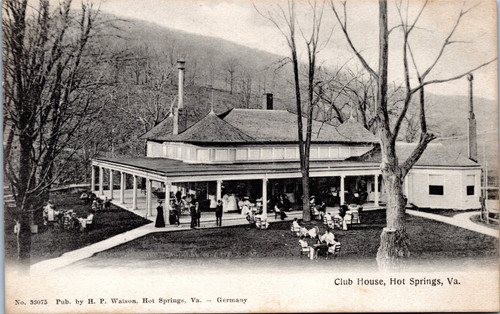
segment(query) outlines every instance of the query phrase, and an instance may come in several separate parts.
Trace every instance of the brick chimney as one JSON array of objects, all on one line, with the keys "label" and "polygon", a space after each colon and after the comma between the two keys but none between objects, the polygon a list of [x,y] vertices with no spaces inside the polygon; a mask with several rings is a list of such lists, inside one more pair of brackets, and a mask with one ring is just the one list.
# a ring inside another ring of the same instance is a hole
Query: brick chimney
[{"label": "brick chimney", "polygon": [[264,93],[263,96],[263,100],[262,109],[265,110],[273,110],[273,94],[271,93]]},{"label": "brick chimney", "polygon": [[176,135],[179,133],[179,128],[185,129],[186,119],[184,111],[183,100],[184,93],[183,90],[185,64],[185,60],[177,60],[178,76],[178,106],[174,109],[173,134]]},{"label": "brick chimney", "polygon": [[468,73],[467,78],[469,82],[469,106],[468,129],[468,158],[474,161],[477,162],[477,137],[476,124],[475,115],[473,109],[473,75]]}]

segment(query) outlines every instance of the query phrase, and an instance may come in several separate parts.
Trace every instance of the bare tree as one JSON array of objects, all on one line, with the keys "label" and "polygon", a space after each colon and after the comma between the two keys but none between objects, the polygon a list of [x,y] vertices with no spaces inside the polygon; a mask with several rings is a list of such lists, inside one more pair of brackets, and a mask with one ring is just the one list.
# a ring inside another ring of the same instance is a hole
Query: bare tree
[{"label": "bare tree", "polygon": [[[302,181],[303,221],[310,221],[311,215],[309,200],[310,191],[309,188],[309,173],[310,149],[312,133],[312,122],[314,109],[321,98],[316,95],[315,91],[321,83],[316,81],[316,75],[318,70],[317,63],[317,56],[321,48],[326,44],[327,40],[321,45],[320,38],[320,34],[325,2],[321,1],[316,1],[308,2],[309,8],[312,14],[310,22],[310,32],[306,36],[306,31],[299,27],[296,14],[295,1],[289,0],[285,8],[276,3],[273,10],[269,9],[263,12],[256,8],[260,14],[274,24],[285,38],[290,51],[291,57],[286,59],[292,64],[293,71],[297,117],[297,125]],[[298,51],[296,37],[299,32],[304,42],[307,54],[307,64],[304,66],[305,70],[305,82],[301,81],[300,63],[298,56]],[[306,100],[304,105],[301,93],[304,90],[306,94]],[[304,128],[304,118],[306,123]]]},{"label": "bare tree", "polygon": [[225,71],[228,72],[229,76],[228,81],[230,88],[230,94],[233,94],[233,90],[235,77],[236,72],[240,66],[240,63],[238,59],[234,58],[231,58],[227,60],[227,61],[223,66]]},{"label": "bare tree", "polygon": [[[386,0],[379,0],[379,36],[378,69],[372,68],[353,43],[348,32],[346,10],[346,1],[341,2],[343,10],[339,10],[335,3],[331,0],[331,6],[335,16],[352,51],[368,73],[377,83],[376,110],[376,119],[382,156],[381,169],[387,193],[387,226],[382,230],[380,246],[377,255],[377,261],[380,269],[391,269],[403,267],[406,259],[410,254],[409,241],[405,226],[405,201],[403,195],[403,180],[413,166],[418,160],[428,145],[435,137],[427,128],[423,87],[427,85],[446,82],[461,78],[472,72],[493,62],[496,58],[455,76],[442,79],[426,80],[427,76],[441,59],[446,48],[454,42],[451,38],[462,18],[471,9],[462,9],[457,18],[454,26],[443,42],[440,51],[429,67],[424,72],[419,72],[413,57],[415,52],[410,49],[410,36],[414,30],[428,2],[424,3],[414,18],[410,22],[408,6],[403,14],[402,2],[398,1],[396,5],[401,23],[390,29],[388,27],[388,13]],[[390,118],[388,102],[388,71],[389,33],[395,30],[402,30],[403,38],[404,92],[403,106],[394,120]],[[403,122],[405,118],[413,95],[419,91],[420,99],[419,122],[420,123],[419,140],[414,150],[406,160],[400,163],[396,151],[396,141]],[[415,87],[411,85],[410,69],[409,64],[411,58],[418,76],[418,83]],[[340,11],[345,15],[342,19]]]},{"label": "bare tree", "polygon": [[31,244],[30,222],[28,213],[32,211],[38,213],[42,203],[46,200],[48,189],[58,178],[67,163],[68,158],[77,152],[86,142],[86,138],[74,139],[79,129],[88,122],[99,109],[105,99],[97,94],[98,86],[102,85],[104,74],[97,69],[101,61],[109,59],[105,52],[98,49],[88,52],[101,22],[96,19],[96,14],[91,5],[82,4],[80,13],[71,12],[71,0],[63,1],[54,12],[50,10],[49,1],[40,0],[38,8],[34,9],[31,16],[27,0],[7,0],[2,3],[3,16],[2,21],[3,44],[4,98],[3,111],[9,122],[4,129],[11,141],[4,145],[6,156],[4,170],[16,202],[16,216],[21,225],[19,236],[19,258],[22,265],[29,265]]}]

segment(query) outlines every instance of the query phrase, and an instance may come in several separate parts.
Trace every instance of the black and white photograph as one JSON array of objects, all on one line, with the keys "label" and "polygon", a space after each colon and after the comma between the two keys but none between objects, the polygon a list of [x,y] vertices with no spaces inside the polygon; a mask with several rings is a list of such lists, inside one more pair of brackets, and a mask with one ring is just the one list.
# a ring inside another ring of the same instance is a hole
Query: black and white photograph
[{"label": "black and white photograph", "polygon": [[492,0],[232,0],[2,0],[3,197],[5,313],[339,312],[499,312],[500,308],[497,2]]}]

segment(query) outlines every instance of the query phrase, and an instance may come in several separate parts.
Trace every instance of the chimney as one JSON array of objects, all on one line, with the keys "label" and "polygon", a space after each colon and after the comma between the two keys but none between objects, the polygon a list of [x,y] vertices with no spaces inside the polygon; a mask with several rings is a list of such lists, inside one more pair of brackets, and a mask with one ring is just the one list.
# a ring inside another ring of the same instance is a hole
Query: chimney
[{"label": "chimney", "polygon": [[477,162],[477,139],[476,122],[474,113],[473,108],[473,75],[468,73],[467,78],[469,82],[469,106],[468,129],[468,158],[474,161]]},{"label": "chimney", "polygon": [[179,133],[179,125],[181,128],[185,127],[185,122],[183,100],[184,93],[183,92],[184,75],[185,65],[185,60],[177,60],[177,67],[179,71],[178,76],[179,81],[178,84],[178,104],[177,108],[174,108],[173,134],[176,135]]},{"label": "chimney", "polygon": [[265,110],[273,110],[273,94],[271,93],[267,93],[263,94],[263,100],[262,109]]}]

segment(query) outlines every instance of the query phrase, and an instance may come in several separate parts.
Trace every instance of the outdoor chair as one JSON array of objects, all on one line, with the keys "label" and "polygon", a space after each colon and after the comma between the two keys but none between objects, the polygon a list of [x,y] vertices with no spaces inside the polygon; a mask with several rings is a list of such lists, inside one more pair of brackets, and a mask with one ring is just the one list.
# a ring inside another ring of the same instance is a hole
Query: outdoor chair
[{"label": "outdoor chair", "polygon": [[268,225],[267,218],[261,217],[255,217],[255,225],[257,229],[263,230],[267,229]]},{"label": "outdoor chair", "polygon": [[327,215],[326,214],[323,218],[323,223],[329,227],[330,228],[334,228],[334,222],[332,220],[331,216]]},{"label": "outdoor chair", "polygon": [[308,257],[310,257],[311,249],[309,246],[309,244],[304,240],[299,240],[300,250],[300,256],[305,255]]},{"label": "outdoor chair", "polygon": [[337,243],[332,246],[328,248],[328,253],[333,255],[335,257],[340,255],[341,248],[341,244],[339,243]]},{"label": "outdoor chair", "polygon": [[353,212],[351,215],[351,224],[357,224],[361,223],[359,215],[359,212]]},{"label": "outdoor chair", "polygon": [[93,221],[94,216],[95,215],[91,214],[87,216],[86,221],[86,227],[85,227],[87,231],[92,230],[93,226],[94,226]]},{"label": "outdoor chair", "polygon": [[293,224],[292,223],[291,228],[292,235],[296,235],[297,237],[300,236],[301,231],[301,227],[300,226],[296,227],[295,228]]},{"label": "outdoor chair", "polygon": [[339,229],[339,230],[343,228],[342,225],[342,219],[338,217],[334,217],[333,220],[333,229]]}]

